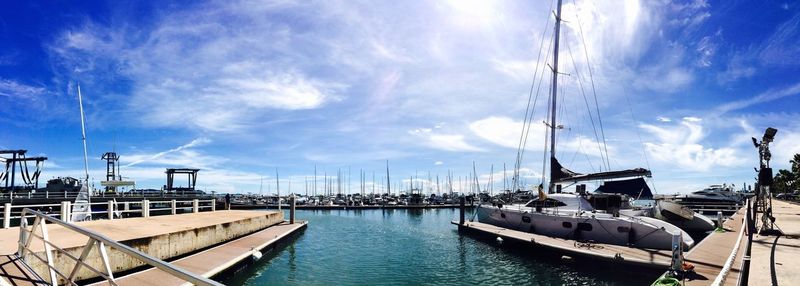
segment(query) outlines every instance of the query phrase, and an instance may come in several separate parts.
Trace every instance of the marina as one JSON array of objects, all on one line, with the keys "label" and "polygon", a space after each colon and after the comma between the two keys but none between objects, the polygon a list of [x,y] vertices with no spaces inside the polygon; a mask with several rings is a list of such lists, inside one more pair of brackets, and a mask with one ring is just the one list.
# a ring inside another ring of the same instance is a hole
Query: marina
[{"label": "marina", "polygon": [[0,286],[119,285],[143,286],[302,285],[524,285],[777,286],[800,282],[800,185],[800,83],[793,75],[800,74],[800,4],[783,2],[555,0],[541,2],[477,0],[392,2],[239,0],[182,2],[111,0],[42,3],[34,0],[0,4],[0,149]]}]

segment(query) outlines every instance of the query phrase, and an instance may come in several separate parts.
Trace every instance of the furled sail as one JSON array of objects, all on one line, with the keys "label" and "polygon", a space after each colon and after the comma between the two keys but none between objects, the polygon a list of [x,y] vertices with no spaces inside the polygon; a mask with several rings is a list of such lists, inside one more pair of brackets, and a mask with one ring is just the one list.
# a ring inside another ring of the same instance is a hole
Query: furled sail
[{"label": "furled sail", "polygon": [[70,221],[75,222],[86,221],[91,220],[91,210],[89,189],[86,184],[83,184],[72,206],[71,216]]},{"label": "furled sail", "polygon": [[651,199],[653,195],[651,190],[643,178],[640,177],[632,179],[611,181],[605,181],[602,185],[597,188],[596,192],[605,193],[612,193],[625,194],[637,199]]},{"label": "furled sail", "polygon": [[613,179],[635,177],[652,177],[651,171],[643,168],[638,168],[626,170],[604,172],[584,174],[577,173],[563,167],[556,158],[551,158],[551,179],[553,183],[575,182]]}]

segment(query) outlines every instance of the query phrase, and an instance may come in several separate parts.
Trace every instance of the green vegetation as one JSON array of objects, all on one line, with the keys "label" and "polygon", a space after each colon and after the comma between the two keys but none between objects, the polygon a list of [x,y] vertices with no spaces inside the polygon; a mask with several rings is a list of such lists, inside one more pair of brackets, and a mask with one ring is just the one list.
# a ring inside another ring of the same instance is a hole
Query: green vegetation
[{"label": "green vegetation", "polygon": [[796,190],[800,190],[800,154],[795,154],[792,160],[790,160],[791,166],[791,170],[782,169],[778,171],[774,178],[774,182],[772,188],[773,193],[790,193]]}]

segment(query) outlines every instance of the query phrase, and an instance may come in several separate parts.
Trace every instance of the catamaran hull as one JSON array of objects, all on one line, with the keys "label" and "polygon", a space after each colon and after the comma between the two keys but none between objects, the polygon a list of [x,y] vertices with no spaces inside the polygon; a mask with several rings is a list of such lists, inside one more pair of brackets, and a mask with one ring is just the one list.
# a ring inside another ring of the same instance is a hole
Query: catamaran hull
[{"label": "catamaran hull", "polygon": [[615,217],[605,214],[582,213],[578,215],[558,215],[550,213],[542,213],[504,208],[479,206],[476,211],[479,222],[490,224],[510,229],[548,236],[581,241],[593,241],[597,243],[602,243],[620,245],[628,245],[641,248],[662,249],[671,249],[672,233],[683,233],[683,245],[686,250],[695,243],[689,235],[671,224],[651,218],[637,217],[631,218]]}]

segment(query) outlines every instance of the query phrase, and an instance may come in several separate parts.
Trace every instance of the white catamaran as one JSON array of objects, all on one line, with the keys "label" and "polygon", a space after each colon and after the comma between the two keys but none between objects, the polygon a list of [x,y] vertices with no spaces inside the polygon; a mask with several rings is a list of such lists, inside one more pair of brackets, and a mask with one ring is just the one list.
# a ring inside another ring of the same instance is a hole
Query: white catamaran
[{"label": "white catamaran", "polygon": [[[649,170],[639,168],[635,169],[587,174],[579,174],[562,167],[555,156],[556,129],[560,128],[556,120],[557,89],[559,36],[561,17],[561,0],[559,0],[556,14],[553,55],[551,96],[550,101],[549,143],[550,163],[549,194],[545,194],[540,184],[539,194],[526,204],[511,204],[479,205],[476,210],[477,221],[511,229],[578,241],[585,241],[657,249],[671,249],[673,234],[682,234],[684,248],[690,247],[695,243],[688,233],[667,222],[650,217],[621,215],[617,212],[607,212],[596,210],[585,197],[579,194],[560,193],[561,184],[606,180],[630,177],[647,177],[651,175]],[[521,157],[518,155],[517,168]]]}]

